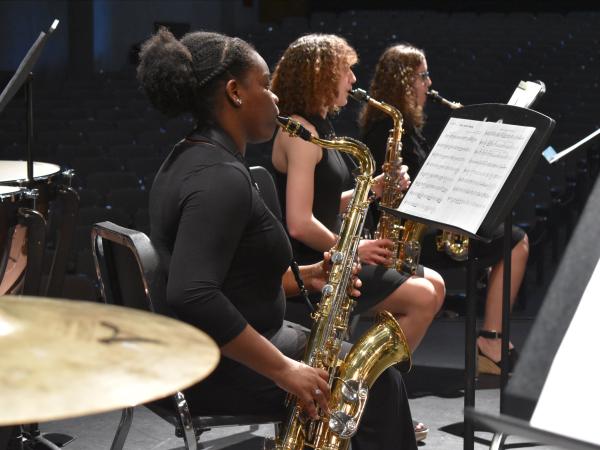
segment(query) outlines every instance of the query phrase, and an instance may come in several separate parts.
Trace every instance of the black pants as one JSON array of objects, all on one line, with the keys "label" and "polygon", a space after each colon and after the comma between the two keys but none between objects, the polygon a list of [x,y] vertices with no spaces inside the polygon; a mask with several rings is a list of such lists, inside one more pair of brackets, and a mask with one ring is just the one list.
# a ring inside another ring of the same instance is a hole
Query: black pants
[{"label": "black pants", "polygon": [[[283,419],[285,412],[284,401],[286,394],[270,380],[245,367],[224,357],[218,368],[207,379],[187,390],[185,394],[193,414],[263,414],[281,413]],[[383,372],[370,390],[369,399],[358,432],[352,440],[352,450],[416,450],[416,445],[410,410],[403,380],[399,371],[393,367]],[[273,344],[286,355],[300,360],[308,337],[308,330],[286,321],[282,328],[268,337]],[[351,345],[346,343],[343,350],[348,351]]]}]

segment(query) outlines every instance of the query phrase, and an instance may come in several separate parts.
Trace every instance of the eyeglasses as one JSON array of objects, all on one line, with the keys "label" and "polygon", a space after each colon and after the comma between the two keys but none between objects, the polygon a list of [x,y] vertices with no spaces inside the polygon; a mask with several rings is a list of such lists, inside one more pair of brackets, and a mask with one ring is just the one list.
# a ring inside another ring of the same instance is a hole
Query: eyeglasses
[{"label": "eyeglasses", "polygon": [[430,78],[430,73],[429,71],[425,71],[417,74],[419,77],[423,82],[428,81],[426,80]]}]

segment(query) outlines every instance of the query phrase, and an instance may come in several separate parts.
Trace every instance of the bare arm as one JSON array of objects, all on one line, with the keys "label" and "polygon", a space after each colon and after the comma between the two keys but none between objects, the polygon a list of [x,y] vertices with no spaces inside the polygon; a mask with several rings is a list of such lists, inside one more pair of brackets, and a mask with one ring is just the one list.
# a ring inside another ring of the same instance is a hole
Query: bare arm
[{"label": "bare arm", "polygon": [[[287,167],[278,169],[287,173],[286,200],[286,222],[290,236],[318,251],[327,251],[336,243],[336,235],[331,231],[313,215],[314,187],[314,174],[316,166],[322,157],[321,148],[316,145],[288,135],[280,131],[276,137],[274,144],[274,153],[285,153]],[[314,127],[303,118],[294,116],[304,126],[316,136],[318,135]]]},{"label": "bare arm", "polygon": [[[248,324],[241,333],[221,348],[222,354],[244,365],[270,379],[282,389],[294,395],[298,398],[306,412],[314,419],[317,415],[317,411],[313,401],[318,401],[320,407],[327,411],[327,404],[329,397],[329,387],[327,383],[328,375],[325,370],[313,368],[301,362],[296,361],[282,354],[271,342],[261,335]],[[319,389],[323,394],[315,395],[315,389]]]}]

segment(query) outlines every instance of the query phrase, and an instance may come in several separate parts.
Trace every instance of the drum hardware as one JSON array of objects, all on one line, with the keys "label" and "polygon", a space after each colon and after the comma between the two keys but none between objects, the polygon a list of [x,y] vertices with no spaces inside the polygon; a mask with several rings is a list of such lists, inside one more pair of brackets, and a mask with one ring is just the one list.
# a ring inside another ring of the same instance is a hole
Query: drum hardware
[{"label": "drum hardware", "polygon": [[[75,172],[71,169],[62,169],[56,164],[34,161],[33,166],[33,178],[28,180],[26,161],[18,161],[0,160],[0,184],[22,187],[26,187],[37,190],[37,197],[30,197],[30,209],[40,212],[48,223],[53,209],[60,212],[59,226],[55,233],[50,237],[54,243],[54,250],[47,281],[42,287],[41,281],[36,281],[28,287],[26,294],[58,297],[62,296],[65,275],[72,241],[77,223],[77,218],[79,206],[79,197],[76,191],[70,187]],[[34,292],[34,285],[38,286],[38,290]],[[36,274],[37,269],[33,269]]]},{"label": "drum hardware", "polygon": [[37,297],[0,296],[0,351],[3,363],[0,367],[0,396],[2,403],[0,410],[0,427],[34,423],[33,427],[24,425],[19,440],[20,449],[31,448],[39,444],[51,449],[61,448],[39,435],[35,423],[69,418],[115,410],[152,401],[186,388],[206,377],[217,365],[219,358],[219,348],[206,334],[194,327],[162,315],[112,305]]},{"label": "drum hardware", "polygon": [[0,186],[0,191],[13,190],[8,194],[11,198],[10,205],[18,210],[10,212],[6,206],[2,210],[3,218],[11,225],[2,227],[2,240],[3,244],[0,271],[0,295],[39,291],[43,259],[43,248],[45,241],[45,220],[41,214],[33,209],[28,208],[18,205],[27,202],[35,203],[38,193],[35,189],[30,190],[5,186]]}]

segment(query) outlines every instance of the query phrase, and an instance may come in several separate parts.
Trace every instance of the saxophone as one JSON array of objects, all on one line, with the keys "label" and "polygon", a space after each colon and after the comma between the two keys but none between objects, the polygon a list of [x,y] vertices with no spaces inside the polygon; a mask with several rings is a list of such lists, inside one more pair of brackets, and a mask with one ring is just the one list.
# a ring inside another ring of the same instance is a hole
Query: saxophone
[{"label": "saxophone", "polygon": [[[427,228],[424,224],[409,220],[402,220],[383,209],[375,233],[375,239],[388,239],[395,243],[392,249],[392,261],[385,266],[389,268],[394,268],[399,271],[414,274],[418,266],[421,249],[421,239]],[[350,92],[350,96],[356,100],[365,102],[389,115],[394,122],[388,138],[385,160],[383,167],[384,178],[383,193],[380,203],[381,206],[392,209],[398,208],[404,195],[399,186],[397,174],[402,162],[401,152],[402,148],[401,140],[403,129],[403,119],[399,110],[388,104],[376,100],[371,97],[363,89],[355,89]]]},{"label": "saxophone", "polygon": [[342,340],[346,333],[354,301],[348,294],[348,288],[364,222],[369,203],[369,192],[373,181],[372,177],[374,162],[369,150],[363,143],[350,138],[337,138],[330,140],[316,138],[298,122],[289,118],[279,116],[278,123],[284,131],[325,148],[338,150],[351,154],[359,163],[360,173],[357,177],[356,188],[343,220],[339,239],[332,250],[332,266],[327,284],[323,287],[321,300],[312,317],[314,321],[303,360],[307,365],[322,368],[328,372],[331,391],[328,414],[321,410],[319,420],[311,420],[304,415],[298,401],[288,396],[288,413],[275,440],[275,450],[303,450],[305,446],[320,450],[347,450],[352,436],[356,433],[368,398],[369,389],[383,371],[392,365],[398,364],[401,370],[409,370],[411,363],[410,350],[400,326],[389,312],[380,313],[375,324],[360,338],[345,358],[340,355]]},{"label": "saxophone", "polygon": [[[436,238],[436,247],[438,251],[447,253],[446,254],[451,258],[457,261],[464,261],[468,259],[469,237],[461,234],[449,231],[442,231]],[[427,92],[428,97],[434,101],[451,109],[458,109],[463,107],[462,103],[450,101],[441,96],[436,90],[431,90]]]}]

